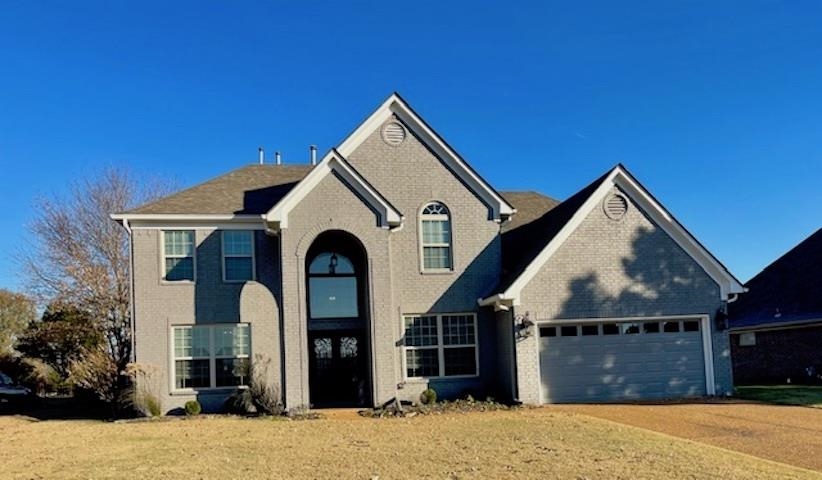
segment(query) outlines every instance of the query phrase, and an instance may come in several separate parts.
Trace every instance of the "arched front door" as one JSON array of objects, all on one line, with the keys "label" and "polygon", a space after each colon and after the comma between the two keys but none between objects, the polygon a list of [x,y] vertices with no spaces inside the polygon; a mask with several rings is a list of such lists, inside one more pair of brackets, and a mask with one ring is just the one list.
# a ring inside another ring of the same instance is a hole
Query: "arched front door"
[{"label": "arched front door", "polygon": [[364,249],[358,240],[346,232],[330,231],[320,235],[312,245],[306,259],[309,344],[309,377],[310,401],[315,407],[330,406],[363,406],[370,403],[369,354],[367,332],[368,319],[367,304],[367,261]]}]

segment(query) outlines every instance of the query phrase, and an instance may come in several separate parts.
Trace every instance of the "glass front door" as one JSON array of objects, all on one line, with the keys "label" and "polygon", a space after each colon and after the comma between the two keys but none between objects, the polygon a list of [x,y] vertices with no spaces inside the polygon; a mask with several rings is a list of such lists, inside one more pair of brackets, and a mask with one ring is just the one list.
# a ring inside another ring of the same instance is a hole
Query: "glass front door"
[{"label": "glass front door", "polygon": [[310,395],[312,405],[316,407],[331,406],[365,406],[367,397],[367,375],[362,332],[352,331],[315,331],[310,334]]}]

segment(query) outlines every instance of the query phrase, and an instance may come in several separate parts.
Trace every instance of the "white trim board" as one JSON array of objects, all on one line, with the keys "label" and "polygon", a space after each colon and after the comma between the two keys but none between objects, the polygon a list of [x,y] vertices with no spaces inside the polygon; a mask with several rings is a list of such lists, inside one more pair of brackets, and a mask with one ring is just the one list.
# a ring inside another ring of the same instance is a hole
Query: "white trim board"
[{"label": "white trim board", "polygon": [[400,226],[403,220],[403,215],[394,208],[381,194],[353,169],[338,151],[333,149],[325,155],[320,163],[279,201],[264,217],[265,221],[272,226],[272,230],[278,230],[288,228],[288,215],[292,209],[310,193],[328,174],[335,172],[359,195],[373,208],[379,213],[381,228],[392,228]]},{"label": "white trim board", "polygon": [[113,220],[120,221],[127,220],[131,222],[138,221],[175,221],[184,222],[197,221],[202,222],[206,221],[237,222],[246,222],[264,219],[264,215],[248,214],[112,214],[108,216]]},{"label": "white trim board", "polygon": [[617,165],[607,176],[570,219],[506,290],[495,295],[479,300],[481,306],[494,306],[498,309],[519,305],[521,291],[534,278],[547,262],[582,223],[593,209],[598,207],[614,186],[618,187],[649,216],[654,223],[659,227],[680,247],[719,285],[721,298],[727,301],[730,295],[746,292],[744,286],[701,245],[642,185],[638,183],[622,165]]},{"label": "white trim board", "polygon": [[395,116],[414,132],[425,144],[439,158],[476,194],[490,207],[495,220],[500,220],[504,217],[509,217],[517,211],[465,162],[434,130],[430,128],[396,92],[391,95],[336,148],[343,157],[348,157],[375,131],[383,125],[386,121]]}]

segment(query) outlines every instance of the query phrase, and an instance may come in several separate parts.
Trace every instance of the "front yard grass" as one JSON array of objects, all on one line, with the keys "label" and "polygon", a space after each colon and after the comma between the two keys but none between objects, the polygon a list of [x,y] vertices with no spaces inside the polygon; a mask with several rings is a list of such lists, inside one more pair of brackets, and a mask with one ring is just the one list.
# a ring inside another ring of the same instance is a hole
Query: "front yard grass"
[{"label": "front yard grass", "polygon": [[812,472],[594,418],[543,408],[377,420],[358,417],[304,421],[280,421],[210,416],[189,419],[132,423],[111,423],[96,421],[32,421],[23,417],[0,417],[0,476],[6,478],[328,478],[339,479],[456,478],[585,478],[589,479],[680,478],[742,479],[757,478],[820,478]]},{"label": "front yard grass", "polygon": [[594,418],[542,408],[481,413],[449,414],[400,419],[341,418],[306,421],[284,421],[204,416],[185,420],[132,423],[111,423],[96,421],[34,421],[21,417],[0,417],[0,475],[4,478],[284,478],[383,479],[406,478],[462,479],[467,478],[556,479],[714,478],[733,479],[768,478],[820,478],[812,472]]},{"label": "front yard grass", "polygon": [[818,408],[822,408],[822,386],[775,385],[770,386],[741,386],[736,388],[738,397],[746,399],[776,404],[798,405]]}]

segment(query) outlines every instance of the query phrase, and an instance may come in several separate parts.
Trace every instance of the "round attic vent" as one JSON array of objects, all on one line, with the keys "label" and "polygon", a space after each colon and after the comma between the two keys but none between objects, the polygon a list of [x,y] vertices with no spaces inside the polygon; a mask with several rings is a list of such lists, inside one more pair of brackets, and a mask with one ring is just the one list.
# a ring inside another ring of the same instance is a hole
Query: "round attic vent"
[{"label": "round attic vent", "polygon": [[406,132],[403,126],[396,122],[390,122],[383,126],[382,131],[382,137],[385,142],[390,145],[395,146],[402,144],[406,137]]},{"label": "round attic vent", "polygon": [[619,220],[624,216],[628,208],[628,203],[626,198],[618,194],[611,194],[605,201],[603,206],[605,214],[612,220]]}]

